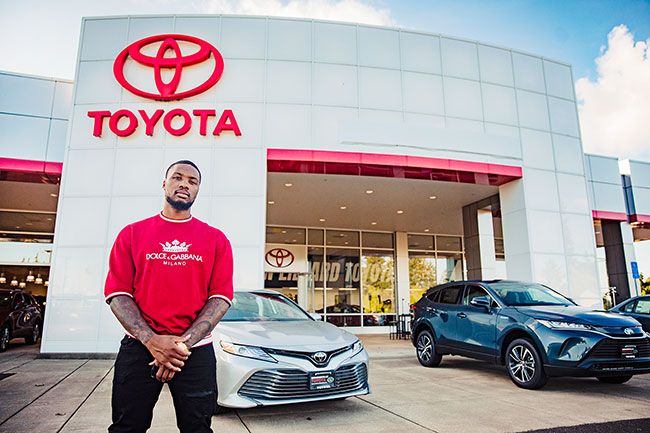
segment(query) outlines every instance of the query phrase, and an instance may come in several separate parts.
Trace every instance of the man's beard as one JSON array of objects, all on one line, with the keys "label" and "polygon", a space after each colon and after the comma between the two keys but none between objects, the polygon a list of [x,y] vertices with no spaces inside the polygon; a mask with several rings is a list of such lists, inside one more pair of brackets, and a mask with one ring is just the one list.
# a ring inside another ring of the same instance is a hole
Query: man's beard
[{"label": "man's beard", "polygon": [[184,211],[190,209],[194,202],[195,201],[186,202],[173,200],[170,196],[165,196],[167,203],[168,203],[176,210],[180,211]]}]

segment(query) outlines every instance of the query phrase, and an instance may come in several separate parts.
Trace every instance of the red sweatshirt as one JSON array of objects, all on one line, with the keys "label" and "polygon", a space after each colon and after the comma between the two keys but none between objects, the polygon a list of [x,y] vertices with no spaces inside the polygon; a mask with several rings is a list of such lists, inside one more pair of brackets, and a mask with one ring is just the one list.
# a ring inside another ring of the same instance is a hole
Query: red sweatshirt
[{"label": "red sweatshirt", "polygon": [[[182,335],[193,323],[209,298],[217,297],[231,303],[233,292],[233,263],[231,246],[225,235],[219,230],[192,217],[186,220],[171,220],[160,214],[126,226],[118,235],[111,252],[104,292],[107,303],[113,296],[124,295],[131,296],[140,309],[145,320],[155,333],[169,335]],[[211,343],[211,334],[193,346],[199,346]]]}]

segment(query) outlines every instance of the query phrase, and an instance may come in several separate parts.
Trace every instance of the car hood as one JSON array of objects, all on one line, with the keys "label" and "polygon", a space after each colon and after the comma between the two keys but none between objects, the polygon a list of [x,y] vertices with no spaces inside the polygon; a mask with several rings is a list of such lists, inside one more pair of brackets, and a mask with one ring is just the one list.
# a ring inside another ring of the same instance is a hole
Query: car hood
[{"label": "car hood", "polygon": [[331,350],[353,344],[357,341],[357,337],[331,324],[319,321],[305,320],[298,321],[273,321],[237,322],[220,322],[213,332],[217,343],[222,340],[237,344],[256,346],[270,348],[305,351]]},{"label": "car hood", "polygon": [[598,327],[636,327],[640,326],[639,322],[632,318],[618,314],[604,311],[599,311],[577,306],[516,306],[516,310],[526,315],[536,319],[558,321],[571,322],[592,325]]}]

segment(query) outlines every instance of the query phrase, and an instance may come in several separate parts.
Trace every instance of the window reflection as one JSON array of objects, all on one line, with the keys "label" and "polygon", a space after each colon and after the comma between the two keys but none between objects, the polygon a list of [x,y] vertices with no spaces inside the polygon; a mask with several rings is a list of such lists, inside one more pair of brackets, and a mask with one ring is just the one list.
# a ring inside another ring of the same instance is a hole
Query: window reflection
[{"label": "window reflection", "polygon": [[410,303],[412,304],[418,301],[429,288],[438,284],[436,269],[436,261],[434,253],[420,252],[409,252],[409,266],[410,288]]},{"label": "window reflection", "polygon": [[364,312],[373,313],[391,313],[395,312],[395,289],[394,266],[394,259],[392,251],[371,250],[364,250],[362,258],[362,270],[364,293]]}]

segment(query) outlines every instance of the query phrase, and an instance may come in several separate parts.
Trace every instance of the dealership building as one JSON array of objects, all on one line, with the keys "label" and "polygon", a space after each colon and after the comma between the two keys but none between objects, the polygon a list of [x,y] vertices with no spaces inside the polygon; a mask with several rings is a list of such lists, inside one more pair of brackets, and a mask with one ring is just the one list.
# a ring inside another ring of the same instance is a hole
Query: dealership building
[{"label": "dealership building", "polygon": [[236,288],[273,288],[329,321],[358,333],[381,333],[431,286],[452,280],[505,278],[545,283],[584,306],[603,308],[603,297],[615,286],[617,301],[639,294],[633,242],[650,239],[650,163],[583,154],[571,68],[566,64],[516,50],[424,32],[322,21],[243,16],[200,16],[89,17],[83,20],[74,82],[0,72],[0,288],[19,286],[47,301],[41,352],[116,352],[123,331],[102,298],[109,252],[117,233],[127,224],[156,214],[162,207],[162,179],[169,163],[186,158],[198,164],[204,177],[192,215],[224,231],[233,244]]}]

